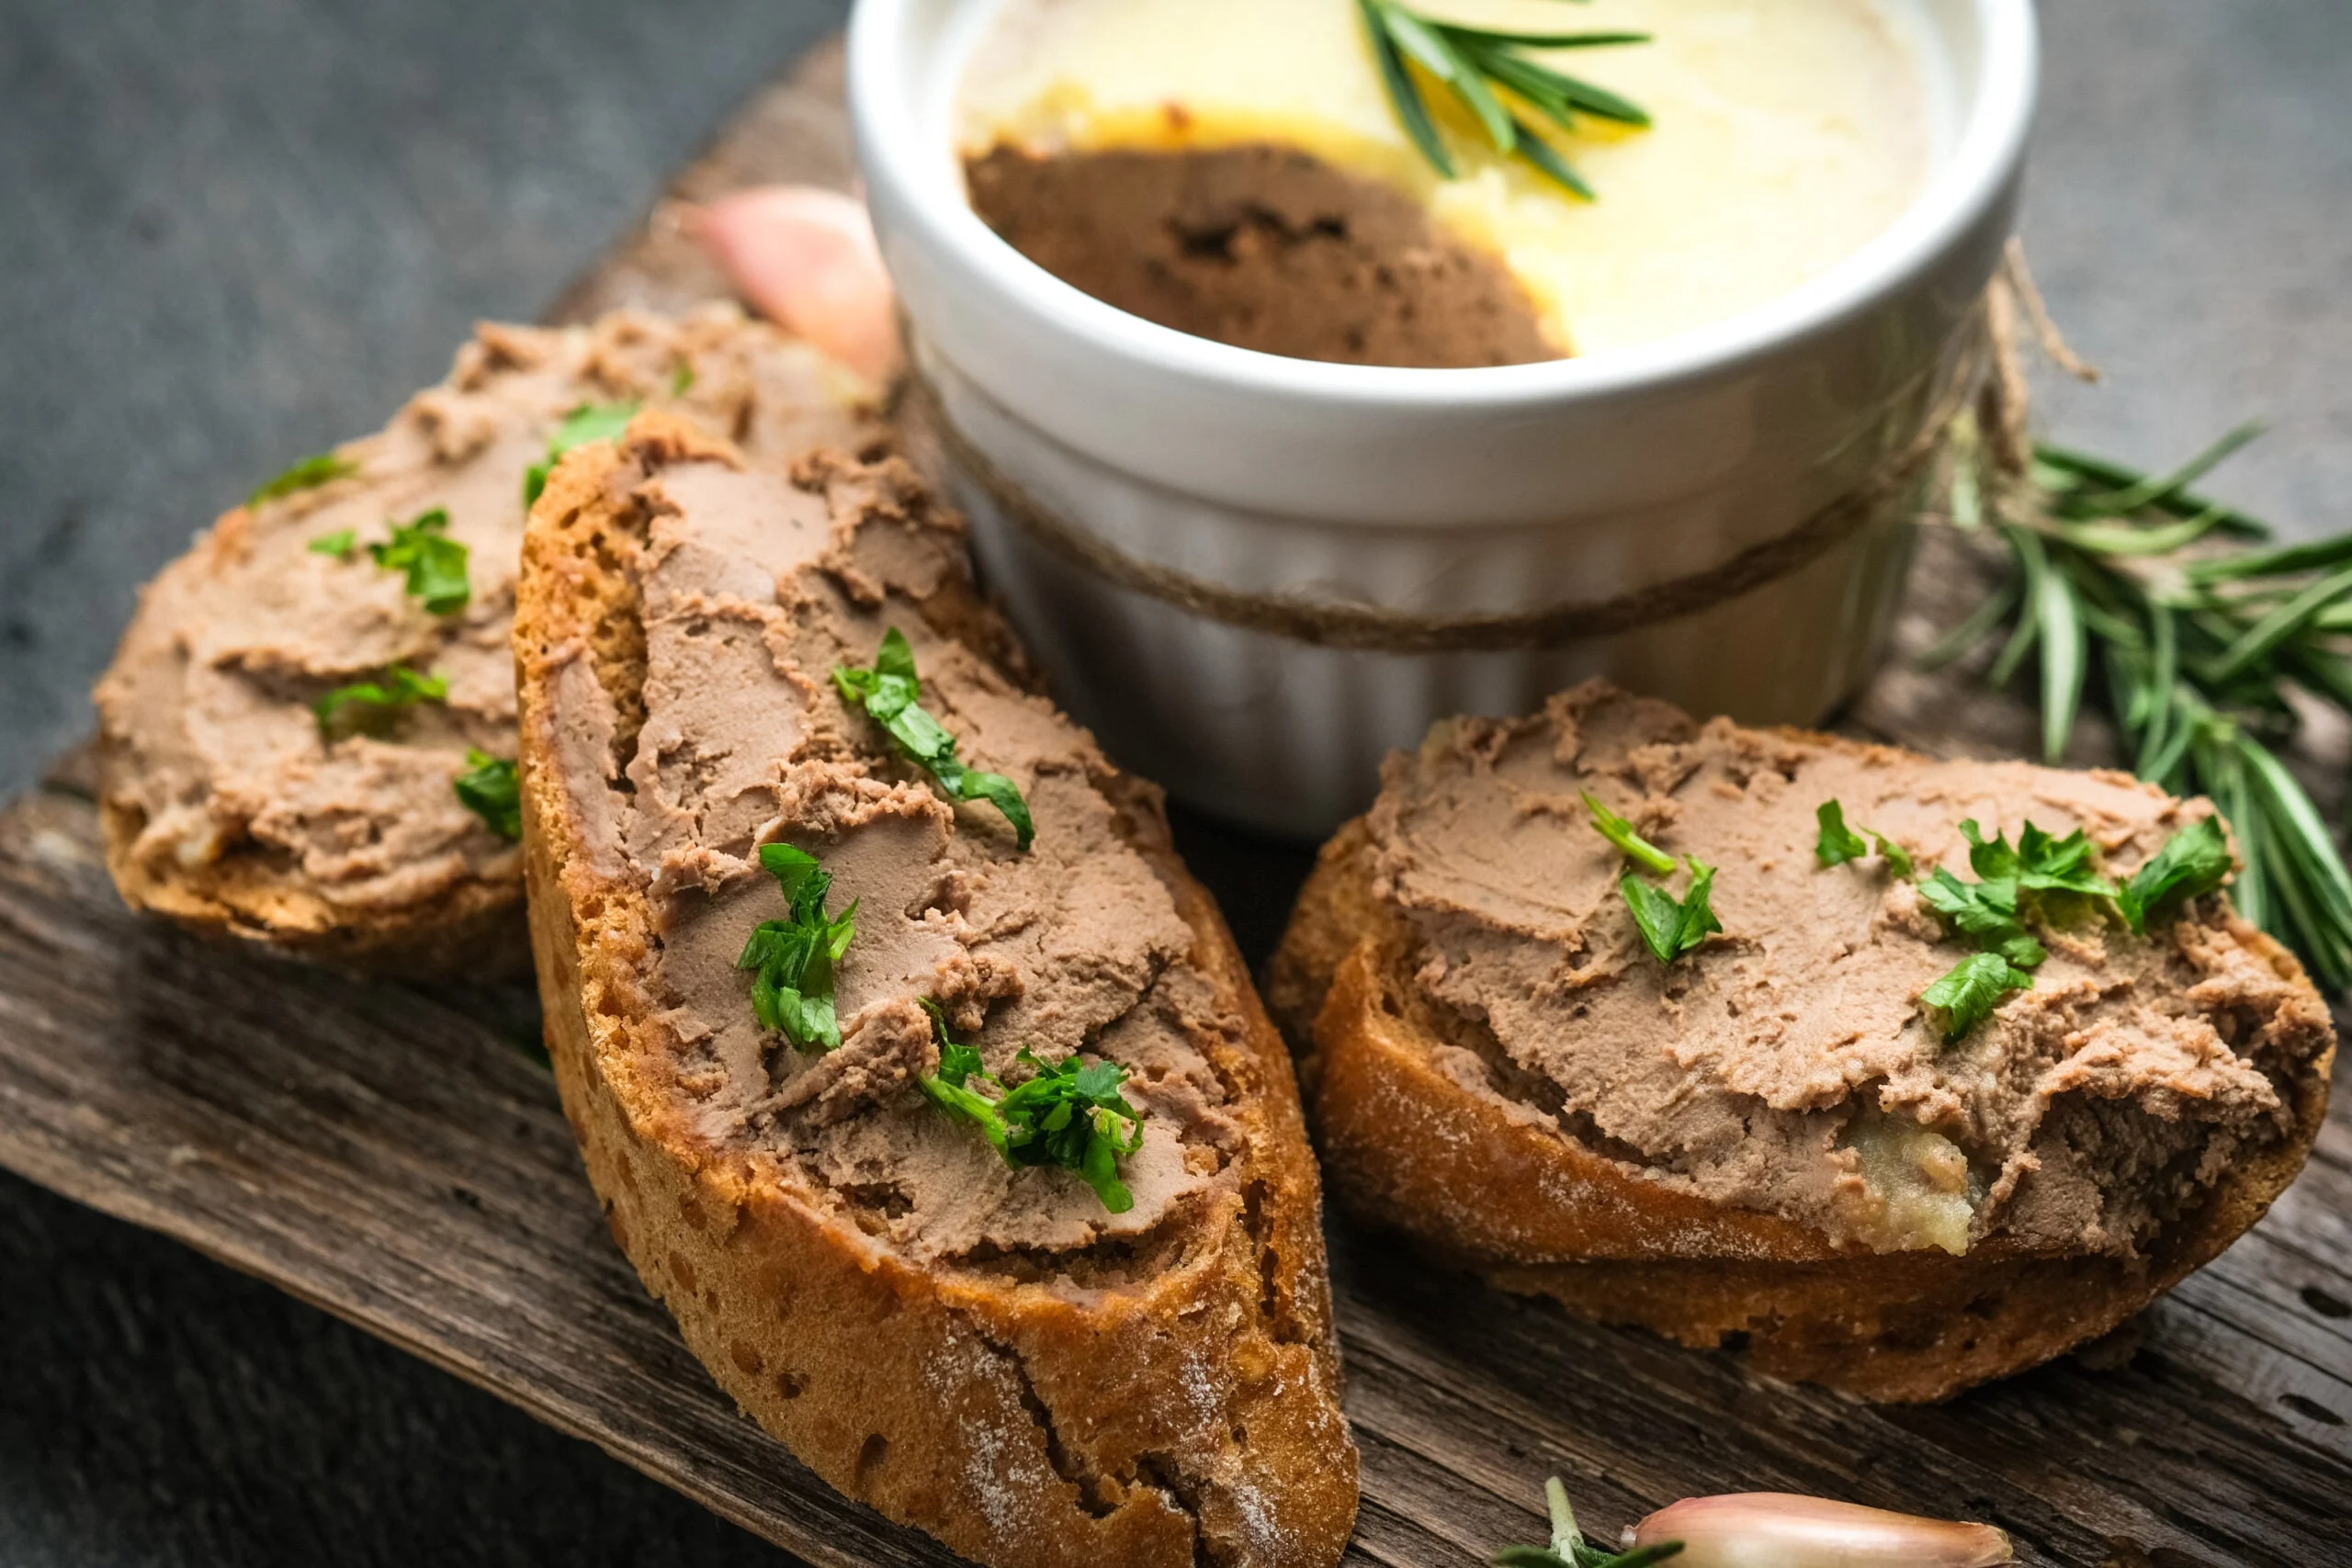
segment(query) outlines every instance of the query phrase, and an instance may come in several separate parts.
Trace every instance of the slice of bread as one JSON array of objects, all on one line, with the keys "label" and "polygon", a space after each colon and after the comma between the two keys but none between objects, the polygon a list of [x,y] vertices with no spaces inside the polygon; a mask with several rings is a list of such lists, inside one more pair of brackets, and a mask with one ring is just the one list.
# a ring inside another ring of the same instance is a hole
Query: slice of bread
[{"label": "slice of bread", "polygon": [[[803,344],[729,307],[714,307],[678,321],[624,311],[575,329],[481,325],[443,383],[415,395],[382,433],[342,446],[305,476],[225,514],[150,584],[96,697],[101,720],[100,800],[110,871],[128,904],[200,931],[362,969],[434,976],[495,975],[527,965],[519,851],[456,792],[472,750],[511,761],[514,745],[510,634],[527,470],[547,458],[552,435],[581,405],[645,404],[671,410],[779,465],[817,446],[863,446],[881,434],[869,389]],[[399,569],[370,558],[395,528],[439,511],[441,537],[464,547],[465,602],[436,614]],[[335,689],[382,681],[394,666],[447,681],[446,696],[390,711],[368,728],[328,736],[311,705]]]},{"label": "slice of bread", "polygon": [[[824,455],[776,477],[673,420],[644,414],[620,441],[568,457],[531,516],[515,630],[529,902],[550,1047],[563,1100],[616,1236],[720,1385],[829,1483],[978,1561],[1023,1568],[1328,1564],[1340,1554],[1356,1509],[1356,1457],[1340,1412],[1317,1182],[1289,1066],[1214,906],[1173,854],[1155,790],[1112,769],[1084,734],[1029,690],[1013,641],[969,585],[961,529],[904,467]],[[921,1087],[944,1070],[927,1001],[1005,1085],[1069,1058],[1124,1066],[1143,1137],[1115,1168],[1133,1206],[1115,1214],[1074,1170],[1009,1165]],[[787,900],[757,852],[779,842],[813,855],[831,876],[830,919],[855,900],[855,931],[832,970],[838,1048],[798,1050],[756,1018],[751,976],[734,966],[755,923],[783,918]],[[869,665],[889,627],[910,639],[924,708],[957,737],[967,765],[1003,771],[1035,818],[1027,849],[995,805],[953,802],[836,688],[834,668]]]},{"label": "slice of bread", "polygon": [[[1919,993],[1968,953],[1882,859],[1824,867],[1815,854],[1819,805],[1838,798],[1848,819],[1969,879],[1963,818],[2015,838],[2027,819],[2058,836],[2084,827],[2110,871],[2127,874],[2207,810],[2121,775],[1927,759],[1823,736],[1705,724],[1595,682],[1520,721],[1454,720],[1388,764],[1379,802],[1326,845],[1269,974],[1268,1002],[1295,1042],[1329,1180],[1341,1206],[1512,1291],[1550,1294],[1585,1316],[1646,1326],[1694,1347],[1745,1343],[1759,1370],[1885,1401],[1930,1401],[2046,1359],[2115,1326],[2248,1229],[2299,1171],[2322,1123],[2335,1040],[2327,1010],[2291,954],[2211,895],[2166,912],[2142,940],[2092,911],[2041,931],[2050,959],[1984,1023],[1949,1047]],[[1591,824],[1585,789],[1669,852],[1714,866],[1712,904],[1724,929],[1668,967],[1643,945],[1617,885],[1627,863]]]}]

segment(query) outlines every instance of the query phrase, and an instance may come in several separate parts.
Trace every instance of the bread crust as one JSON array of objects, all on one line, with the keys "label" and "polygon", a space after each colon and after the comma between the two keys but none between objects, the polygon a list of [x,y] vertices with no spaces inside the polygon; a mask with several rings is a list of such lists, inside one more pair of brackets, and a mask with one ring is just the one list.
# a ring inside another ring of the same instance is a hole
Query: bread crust
[{"label": "bread crust", "polygon": [[[1958,1258],[1939,1250],[1881,1253],[1846,1246],[1774,1214],[1725,1207],[1656,1184],[1569,1136],[1555,1120],[1448,1073],[1438,1022],[1413,986],[1410,934],[1373,892],[1370,835],[1359,818],[1325,844],[1267,976],[1267,1002],[1298,1052],[1301,1077],[1334,1200],[1354,1217],[1406,1234],[1438,1258],[1514,1292],[1550,1295],[1581,1316],[1643,1326],[1697,1348],[1743,1343],[1758,1370],[1891,1403],[1931,1402],[2037,1364],[2109,1331],[2215,1256],[2256,1222],[2301,1169],[2325,1118],[2332,1043],[2290,1084],[2291,1133],[2230,1170],[2200,1206],[2170,1225],[2138,1257],[2030,1255],[1994,1235]],[[2245,926],[2238,935],[2281,974],[2301,980],[2300,962],[2275,940]],[[1870,750],[1838,738],[1787,730],[1810,745]]]},{"label": "bread crust", "polygon": [[[675,1316],[687,1344],[740,1405],[831,1485],[983,1562],[1039,1567],[1329,1564],[1344,1548],[1356,1511],[1356,1456],[1337,1404],[1338,1365],[1319,1224],[1319,1189],[1287,1055],[1213,905],[1172,852],[1154,790],[1130,780],[1107,782],[1129,836],[1171,891],[1195,941],[1193,962],[1247,1026],[1205,1048],[1249,1121],[1247,1182],[1192,1225],[1172,1259],[1142,1280],[1077,1286],[967,1269],[924,1269],[822,1203],[785,1159],[702,1141],[639,1039],[650,916],[642,892],[594,865],[586,829],[553,763],[553,671],[585,645],[610,682],[631,679],[633,607],[611,509],[623,467],[729,452],[674,422],[647,414],[616,449],[583,448],[562,463],[531,517],[516,620],[526,881],[550,1053],[561,1096],[617,1242]],[[1010,635],[959,577],[918,606],[927,624],[991,655],[1011,650]]]}]

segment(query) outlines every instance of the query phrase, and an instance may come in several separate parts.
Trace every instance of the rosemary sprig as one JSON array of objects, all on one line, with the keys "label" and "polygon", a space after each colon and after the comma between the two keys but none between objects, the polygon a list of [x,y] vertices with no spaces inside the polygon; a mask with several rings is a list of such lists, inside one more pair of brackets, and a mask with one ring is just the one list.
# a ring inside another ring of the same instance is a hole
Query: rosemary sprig
[{"label": "rosemary sprig", "polygon": [[2239,912],[2296,950],[2325,989],[2352,987],[2352,876],[2321,813],[2277,753],[2300,726],[2290,692],[2352,713],[2352,536],[2280,548],[2255,547],[2269,532],[2257,519],[2194,493],[2189,488],[2261,432],[2249,423],[2171,473],[2151,476],[2055,446],[2037,446],[2029,472],[2012,479],[1968,464],[1970,430],[1958,432],[1965,478],[1954,480],[1954,524],[1999,537],[2009,557],[2007,579],[1921,661],[1943,663],[2007,631],[1989,679],[2004,686],[2034,658],[2045,757],[2061,758],[2086,702],[2103,705],[2120,729],[2133,771],[2176,794],[2210,795],[2230,827],[2245,866],[2232,890]]},{"label": "rosemary sprig", "polygon": [[1476,121],[1493,146],[1505,156],[1518,155],[1565,189],[1588,201],[1596,194],[1567,162],[1511,107],[1514,102],[1563,130],[1574,130],[1578,114],[1639,128],[1651,124],[1648,113],[1622,96],[1531,58],[1522,50],[1608,47],[1648,42],[1650,34],[1621,31],[1527,32],[1485,28],[1433,17],[1392,0],[1358,0],[1382,80],[1397,118],[1422,155],[1447,180],[1455,177],[1456,165],[1438,130],[1413,68],[1446,87]]}]

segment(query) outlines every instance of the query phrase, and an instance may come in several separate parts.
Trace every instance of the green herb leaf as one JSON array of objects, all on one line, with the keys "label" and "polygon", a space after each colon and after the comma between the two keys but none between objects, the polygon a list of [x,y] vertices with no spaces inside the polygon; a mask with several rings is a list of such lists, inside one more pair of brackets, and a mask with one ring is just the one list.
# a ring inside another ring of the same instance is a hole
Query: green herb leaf
[{"label": "green herb leaf", "polygon": [[378,681],[356,682],[333,689],[311,705],[323,739],[330,740],[353,732],[376,732],[387,726],[399,712],[423,702],[445,702],[447,694],[447,679],[436,675],[422,674],[404,665],[395,664],[387,668]]},{"label": "green herb leaf", "polygon": [[555,465],[572,448],[595,442],[617,439],[640,408],[634,400],[605,404],[581,404],[569,412],[550,439],[546,458],[526,469],[523,486],[526,506],[537,502]]},{"label": "green herb leaf", "polygon": [[1419,150],[1444,179],[1453,179],[1456,169],[1436,129],[1425,101],[1386,26],[1379,0],[1358,0],[1385,88],[1399,121]]},{"label": "green herb leaf", "polygon": [[1670,875],[1678,866],[1674,858],[1639,835],[1629,821],[1612,812],[1588,789],[1581,793],[1595,829],[1627,857],[1659,875]]},{"label": "green herb leaf", "polygon": [[1016,1164],[1057,1166],[1078,1171],[1110,1213],[1125,1213],[1133,1207],[1133,1197],[1116,1176],[1116,1161],[1139,1150],[1143,1139],[1142,1114],[1119,1093],[1127,1070],[1107,1060],[1082,1065],[1075,1055],[1051,1066],[1023,1048],[1018,1059],[1034,1069],[1034,1076],[1010,1090],[997,1107],[1007,1126],[1006,1153]]},{"label": "green herb leaf", "polygon": [[695,384],[696,373],[692,362],[682,358],[673,368],[669,384],[669,395],[673,399],[683,397]]},{"label": "green herb leaf", "polygon": [[405,572],[405,592],[419,599],[429,613],[440,616],[461,612],[469,600],[467,547],[445,536],[449,521],[446,510],[435,507],[404,525],[394,525],[389,541],[368,547],[369,555],[379,568]]},{"label": "green herb leaf", "polygon": [[2012,990],[2031,988],[2032,976],[1996,953],[1973,953],[1922,992],[1921,1002],[1941,1013],[1944,1020],[1943,1041],[1947,1046],[1958,1043],[1982,1022]]},{"label": "green herb leaf", "polygon": [[[1861,858],[1871,851],[1860,834],[1848,828],[1844,819],[1841,803],[1834,798],[1816,807],[1816,818],[1819,828],[1815,854],[1823,866],[1831,867]],[[1907,880],[1916,874],[1916,866],[1907,850],[1874,831],[1863,829],[1893,874]]]},{"label": "green herb leaf", "polygon": [[1710,904],[1714,868],[1692,859],[1689,863],[1693,879],[1681,901],[1631,872],[1621,878],[1619,889],[1648,948],[1662,964],[1670,964],[1679,957],[1702,946],[1707,936],[1724,930]]},{"label": "green herb leaf", "polygon": [[785,894],[790,911],[787,919],[764,921],[755,929],[738,959],[737,967],[754,971],[752,994],[754,1013],[763,1028],[783,1035],[798,1049],[829,1051],[840,1047],[841,1037],[834,1008],[832,970],[854,937],[855,899],[838,916],[828,916],[824,908],[832,879],[813,856],[790,845],[772,843],[760,846],[759,860]]},{"label": "green herb leaf", "polygon": [[956,757],[957,740],[918,701],[922,691],[910,642],[895,626],[886,630],[872,668],[834,667],[833,679],[844,701],[861,707],[892,737],[904,755],[928,771],[952,799],[992,804],[1015,829],[1018,849],[1026,851],[1034,839],[1034,823],[1024,798],[1009,776],[968,768]]},{"label": "green herb leaf", "polygon": [[499,836],[513,841],[520,839],[522,829],[517,768],[514,761],[496,758],[477,749],[468,748],[466,771],[456,776],[453,788],[459,801]]},{"label": "green herb leaf", "polygon": [[976,1049],[955,1042],[950,1033],[944,1011],[936,1000],[927,997],[919,999],[920,1004],[932,1018],[941,1055],[941,1066],[938,1077],[953,1087],[963,1088],[974,1077],[994,1085],[998,1081],[985,1071],[983,1059]]},{"label": "green herb leaf", "polygon": [[251,492],[246,501],[247,507],[253,507],[304,491],[322,486],[337,479],[355,474],[359,470],[356,462],[330,452],[304,458]]},{"label": "green herb leaf", "polygon": [[356,547],[356,529],[345,528],[312,539],[306,547],[310,552],[341,558],[348,558]]},{"label": "green herb leaf", "polygon": [[2026,969],[2037,966],[2047,958],[2046,950],[2032,936],[2018,915],[2016,881],[2012,878],[1992,878],[1973,884],[1961,881],[1940,866],[1919,887],[1920,897],[1953,931],[2010,964]]},{"label": "green herb leaf", "polygon": [[1078,1172],[1110,1213],[1132,1210],[1133,1196],[1117,1175],[1117,1161],[1136,1152],[1142,1142],[1142,1114],[1120,1093],[1127,1069],[1105,1059],[1083,1064],[1075,1055],[1050,1066],[1023,1047],[1017,1059],[1033,1069],[1031,1077],[993,1100],[971,1086],[978,1081],[1001,1089],[1001,1082],[984,1071],[978,1052],[951,1040],[942,1009],[925,998],[941,1049],[941,1071],[917,1078],[918,1087],[939,1109],[978,1129],[1011,1167],[1052,1165]]},{"label": "green herb leaf", "polygon": [[2175,833],[2130,879],[2120,900],[2133,932],[2144,932],[2147,919],[2171,902],[2197,898],[2220,888],[2232,874],[2233,863],[2227,839],[2217,818],[2208,817]]},{"label": "green herb leaf", "polygon": [[1646,112],[1617,94],[1579,80],[1517,51],[1526,48],[1595,48],[1646,43],[1650,35],[1634,32],[1535,32],[1487,28],[1422,14],[1393,0],[1357,0],[1390,106],[1411,141],[1442,178],[1453,179],[1457,172],[1408,63],[1408,59],[1447,87],[1478,123],[1491,143],[1505,155],[1516,154],[1571,193],[1589,201],[1595,194],[1557,151],[1534,134],[1498,94],[1508,91],[1564,129],[1573,129],[1573,115],[1579,112],[1639,128],[1651,124]]}]

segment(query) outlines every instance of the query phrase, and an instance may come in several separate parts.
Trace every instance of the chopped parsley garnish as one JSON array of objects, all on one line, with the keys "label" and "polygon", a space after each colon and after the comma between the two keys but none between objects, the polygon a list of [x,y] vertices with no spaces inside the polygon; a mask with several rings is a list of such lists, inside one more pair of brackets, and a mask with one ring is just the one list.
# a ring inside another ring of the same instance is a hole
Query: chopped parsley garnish
[{"label": "chopped parsley garnish", "polygon": [[317,699],[311,705],[323,737],[329,739],[355,731],[374,731],[387,725],[397,713],[423,702],[445,702],[448,686],[444,677],[421,673],[402,664],[389,665],[378,681],[356,682],[334,689]]},{"label": "chopped parsley garnish", "polygon": [[516,763],[469,747],[467,757],[468,769],[454,779],[454,790],[459,801],[500,837],[512,840],[520,840],[521,812]]},{"label": "chopped parsley garnish", "polygon": [[310,552],[341,558],[348,558],[356,547],[356,530],[345,528],[320,536],[309,542],[307,548]]},{"label": "chopped parsley garnish", "polygon": [[1026,851],[1035,837],[1029,808],[1014,783],[1005,775],[968,769],[956,758],[956,739],[918,703],[920,683],[910,642],[895,626],[886,630],[873,668],[834,667],[833,678],[845,702],[861,705],[868,716],[884,728],[910,760],[925,768],[951,797],[962,801],[984,801],[994,806],[1015,829],[1018,848]]},{"label": "chopped parsley garnish", "polygon": [[[2147,915],[2172,899],[2200,897],[2220,887],[2233,867],[2227,841],[2218,822],[2210,817],[2175,834],[2128,883],[2120,885],[2094,868],[2095,847],[2081,828],[2059,840],[2028,820],[2013,848],[2003,832],[1988,840],[1973,819],[1961,823],[1975,883],[1939,867],[1918,884],[1919,896],[1953,934],[1981,950],[1922,992],[1922,1000],[1945,1015],[1945,1044],[1955,1043],[1984,1020],[2010,990],[2031,988],[2031,971],[2047,960],[2047,950],[2028,927],[2029,919],[2048,919],[2051,905],[2112,906],[2134,934],[2144,934]],[[1846,827],[1840,804],[1833,798],[1817,808],[1820,836],[1815,853],[1825,866],[1844,863],[1866,852],[1860,836]],[[1912,876],[1916,868],[1902,849],[1872,832],[1870,837],[1898,876]]]},{"label": "chopped parsley garnish", "polygon": [[405,592],[419,599],[430,615],[447,615],[462,610],[469,600],[467,546],[445,536],[449,519],[445,509],[433,508],[405,525],[394,525],[389,541],[368,547],[368,553],[379,568],[405,572]]},{"label": "chopped parsley garnish", "polygon": [[251,492],[245,503],[250,507],[319,487],[358,471],[358,464],[330,451],[304,458]]},{"label": "chopped parsley garnish", "polygon": [[1552,1538],[1548,1546],[1514,1545],[1500,1549],[1489,1561],[1498,1568],[1643,1568],[1676,1556],[1685,1549],[1680,1540],[1663,1541],[1621,1552],[1611,1552],[1591,1544],[1583,1535],[1571,1508],[1562,1482],[1556,1476],[1547,1479],[1545,1490]]},{"label": "chopped parsley garnish", "polygon": [[1976,883],[1964,882],[1939,866],[1919,888],[1921,899],[1934,908],[1954,932],[1967,938],[1985,952],[1996,953],[2020,969],[2037,966],[2048,956],[2043,946],[2030,934],[2019,913],[2018,885],[2014,878],[1996,878]]},{"label": "chopped parsley garnish", "polygon": [[1833,798],[1818,807],[1816,814],[1819,829],[1815,853],[1822,866],[1832,867],[1862,858],[1875,850],[1894,876],[1907,879],[1914,875],[1917,868],[1907,850],[1868,828],[1856,831],[1846,825],[1840,802]]},{"label": "chopped parsley garnish", "polygon": [[783,1035],[798,1049],[831,1051],[842,1043],[834,1005],[832,971],[854,936],[855,900],[837,917],[827,917],[824,907],[832,879],[812,855],[789,845],[772,843],[760,846],[759,860],[783,889],[791,912],[786,919],[763,921],[752,933],[738,960],[737,967],[754,971],[752,990],[753,1010],[762,1028]]},{"label": "chopped parsley garnish", "polygon": [[1589,791],[1580,792],[1595,829],[1626,856],[1660,875],[1670,875],[1678,866],[1674,857],[1642,838],[1628,820],[1613,813]]},{"label": "chopped parsley garnish", "polygon": [[2114,898],[2116,885],[2089,869],[2093,847],[2080,828],[2064,840],[2055,840],[2029,821],[2022,828],[2018,846],[2012,851],[2004,833],[1987,843],[1973,819],[1960,824],[1971,846],[1970,863],[1981,877],[2012,879],[2022,892],[2075,894],[2095,898]]},{"label": "chopped parsley garnish", "polygon": [[[1710,905],[1714,868],[1690,858],[1691,881],[1681,901],[1629,871],[1620,880],[1619,890],[1646,945],[1662,964],[1671,964],[1678,957],[1701,946],[1709,935],[1724,930]],[[1640,836],[1628,820],[1613,813],[1589,790],[1581,793],[1595,829],[1627,858],[1660,875],[1670,875],[1677,868],[1676,859]]]},{"label": "chopped parsley garnish", "polygon": [[1134,1208],[1133,1195],[1117,1176],[1117,1161],[1136,1152],[1143,1142],[1142,1113],[1120,1093],[1127,1069],[1107,1059],[1081,1064],[1076,1055],[1050,1066],[1023,1047],[1017,1060],[1033,1069],[1033,1076],[991,1100],[972,1086],[977,1082],[1001,1088],[1000,1081],[984,1071],[978,1051],[953,1041],[937,1004],[925,999],[941,1045],[941,1071],[917,1078],[922,1092],[950,1116],[974,1126],[1011,1167],[1052,1165],[1077,1172],[1110,1213],[1124,1213]]},{"label": "chopped parsley garnish", "polygon": [[2033,977],[1996,952],[1974,953],[1921,993],[1921,1001],[1940,1013],[1944,1020],[1943,1042],[1947,1045],[1957,1043],[1977,1027],[2010,991],[2030,988]]},{"label": "chopped parsley garnish", "polygon": [[696,373],[691,361],[681,359],[674,367],[669,385],[669,395],[673,398],[682,397],[695,384]]},{"label": "chopped parsley garnish", "polygon": [[604,404],[582,404],[569,412],[550,439],[546,458],[526,469],[523,490],[526,506],[537,501],[554,467],[565,454],[578,446],[594,442],[617,439],[640,407],[633,401]]},{"label": "chopped parsley garnish", "polygon": [[1709,905],[1714,869],[1694,859],[1688,861],[1693,876],[1684,898],[1678,901],[1663,888],[1644,881],[1630,870],[1620,879],[1619,889],[1647,946],[1661,964],[1671,964],[1678,957],[1701,946],[1709,935],[1724,929]]},{"label": "chopped parsley garnish", "polygon": [[2144,933],[2148,919],[2172,901],[2198,898],[2219,889],[2233,868],[2228,841],[2217,817],[2208,817],[2176,833],[2120,890],[2117,902],[2134,933]]}]

